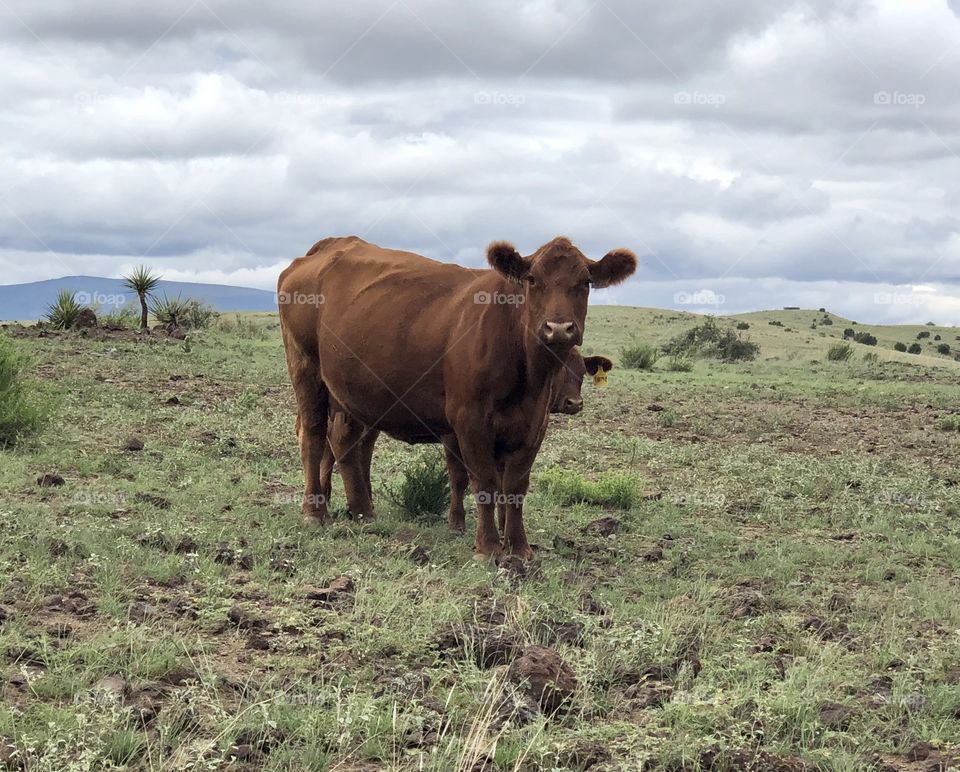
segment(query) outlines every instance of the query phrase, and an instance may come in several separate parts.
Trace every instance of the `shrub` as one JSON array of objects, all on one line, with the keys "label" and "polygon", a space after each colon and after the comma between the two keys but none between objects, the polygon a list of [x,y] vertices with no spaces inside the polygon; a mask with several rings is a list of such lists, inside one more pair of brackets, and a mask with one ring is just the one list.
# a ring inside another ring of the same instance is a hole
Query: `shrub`
[{"label": "shrub", "polygon": [[817,310],[822,313],[826,313],[826,309],[823,307],[822,307]]},{"label": "shrub", "polygon": [[693,370],[693,362],[689,357],[682,355],[672,355],[668,361],[667,366],[667,370],[671,372],[689,372]]},{"label": "shrub", "polygon": [[722,329],[714,318],[708,317],[703,322],[670,340],[664,347],[664,352],[671,355],[712,357],[728,362],[744,360],[753,360],[759,352],[759,345],[751,341],[742,339],[731,329]]},{"label": "shrub", "polygon": [[945,343],[940,343],[936,348],[937,352],[943,355],[947,355],[951,354],[951,348],[949,344]]},{"label": "shrub", "polygon": [[947,416],[941,419],[938,426],[941,430],[948,431],[960,431],[960,416],[953,415],[955,416]]},{"label": "shrub", "polygon": [[70,329],[76,324],[83,307],[77,300],[76,293],[69,290],[64,289],[59,291],[56,301],[48,307],[44,317],[54,329]]},{"label": "shrub", "polygon": [[102,315],[98,314],[98,318],[101,326],[109,327],[128,328],[135,329],[139,323],[139,316],[132,303],[127,303],[116,307],[113,311]]},{"label": "shrub", "polygon": [[850,339],[855,337],[855,331],[849,327],[844,329],[843,334],[843,339]]},{"label": "shrub", "polygon": [[901,342],[896,342],[894,345],[894,349],[899,352],[907,352],[907,345]]},{"label": "shrub", "polygon": [[637,479],[632,475],[619,472],[602,472],[595,481],[587,480],[578,473],[556,468],[544,471],[538,481],[538,487],[560,505],[565,506],[583,503],[629,509],[640,497],[640,489]]},{"label": "shrub", "polygon": [[750,324],[749,323],[744,321],[741,321],[736,324],[736,329],[739,330],[746,330],[750,328]]},{"label": "shrub", "polygon": [[620,358],[622,366],[629,369],[652,370],[658,358],[658,354],[656,348],[647,344],[639,343],[636,342],[621,349],[620,354]]},{"label": "shrub", "polygon": [[183,298],[179,296],[172,298],[164,294],[161,298],[156,299],[149,310],[161,324],[187,329],[200,329],[208,327],[215,315],[215,311],[210,306],[195,298]]},{"label": "shrub", "polygon": [[873,346],[877,345],[877,338],[868,332],[859,332],[854,335],[853,341],[864,345]]},{"label": "shrub", "polygon": [[848,361],[851,357],[853,353],[853,350],[849,343],[838,342],[833,344],[828,350],[827,355],[827,359],[830,361]]},{"label": "shrub", "polygon": [[922,331],[917,334],[917,340],[925,339],[930,337],[930,335],[929,331]]},{"label": "shrub", "polygon": [[927,326],[935,326],[935,324],[933,321],[929,321],[924,324]]},{"label": "shrub", "polygon": [[768,322],[769,325],[782,327],[784,326],[782,322],[777,320],[772,320]]},{"label": "shrub", "polygon": [[435,450],[421,452],[415,461],[403,471],[401,479],[393,485],[386,487],[386,497],[408,517],[423,519],[434,519],[443,516],[446,511],[450,501],[447,469],[443,455]]},{"label": "shrub", "polygon": [[907,353],[914,354],[919,354],[922,352],[922,348],[919,343],[913,342],[907,350]]},{"label": "shrub", "polygon": [[934,341],[939,341],[941,340],[941,336],[940,334],[936,334],[933,338]]},{"label": "shrub", "polygon": [[832,319],[828,317],[824,317],[821,321],[821,324],[825,326],[832,326],[834,323]]},{"label": "shrub", "polygon": [[879,355],[875,352],[866,352],[863,356],[863,362],[869,364],[873,364],[879,362]]},{"label": "shrub", "polygon": [[41,429],[47,418],[48,413],[45,406],[36,399],[34,386],[24,379],[23,372],[27,365],[27,358],[18,350],[10,339],[0,336],[0,448],[11,447],[24,437],[34,434]]}]

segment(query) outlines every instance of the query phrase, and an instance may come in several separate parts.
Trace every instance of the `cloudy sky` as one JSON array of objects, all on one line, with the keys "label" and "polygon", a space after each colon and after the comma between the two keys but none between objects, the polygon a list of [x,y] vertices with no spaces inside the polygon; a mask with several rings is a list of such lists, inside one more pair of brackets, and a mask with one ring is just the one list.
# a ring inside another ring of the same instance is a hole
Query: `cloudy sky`
[{"label": "cloudy sky", "polygon": [[345,233],[450,261],[480,266],[487,242],[507,238],[525,252],[562,233],[596,258],[615,245],[635,249],[642,266],[627,286],[596,293],[594,301],[729,312],[789,305],[822,306],[862,321],[960,321],[960,0],[684,0],[496,0],[472,4],[435,0],[357,0],[347,3],[163,0],[149,4],[103,0],[0,0],[0,284],[76,274],[115,275],[144,262],[171,278],[273,288],[279,269],[321,237]]}]

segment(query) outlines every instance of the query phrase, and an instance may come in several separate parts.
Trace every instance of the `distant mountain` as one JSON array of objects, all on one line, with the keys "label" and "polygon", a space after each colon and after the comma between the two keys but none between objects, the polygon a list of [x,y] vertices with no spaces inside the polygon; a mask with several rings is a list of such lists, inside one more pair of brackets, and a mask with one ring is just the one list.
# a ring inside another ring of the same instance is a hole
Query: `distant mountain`
[{"label": "distant mountain", "polygon": [[[72,276],[42,281],[10,285],[0,285],[0,320],[35,320],[41,318],[62,288],[76,292],[81,303],[106,311],[113,310],[129,301],[139,308],[136,294],[123,287],[122,280],[89,276]],[[154,292],[154,296],[177,296],[197,298],[209,304],[219,311],[275,311],[277,306],[275,293],[257,289],[224,285],[167,281],[163,280]]]}]

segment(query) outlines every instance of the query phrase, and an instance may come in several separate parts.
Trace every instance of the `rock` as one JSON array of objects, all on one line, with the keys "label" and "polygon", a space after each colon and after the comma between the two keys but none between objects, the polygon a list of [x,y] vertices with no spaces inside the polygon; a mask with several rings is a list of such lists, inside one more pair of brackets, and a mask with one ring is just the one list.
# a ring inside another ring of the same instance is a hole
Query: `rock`
[{"label": "rock", "polygon": [[307,599],[319,605],[328,605],[338,601],[345,600],[355,592],[355,585],[353,579],[348,576],[341,576],[334,580],[326,588],[308,588],[306,594]]},{"label": "rock", "polygon": [[65,479],[60,475],[56,473],[46,473],[37,478],[37,485],[41,487],[59,487],[65,485]]},{"label": "rock", "polygon": [[181,401],[178,396],[174,395],[167,399],[164,404],[171,406],[177,406],[181,405]]},{"label": "rock", "polygon": [[264,626],[264,621],[256,615],[240,606],[236,605],[229,609],[227,613],[227,619],[240,630],[251,630],[258,629]]},{"label": "rock", "polygon": [[131,436],[124,442],[123,449],[128,452],[139,452],[143,450],[145,446],[143,440],[135,436]]},{"label": "rock", "polygon": [[606,615],[606,610],[602,604],[601,604],[588,593],[585,593],[581,598],[581,609],[586,613],[592,615]]},{"label": "rock", "polygon": [[490,724],[490,731],[499,732],[509,725],[516,728],[520,728],[528,725],[537,719],[541,714],[540,705],[526,694],[510,690],[503,697],[497,706]]},{"label": "rock", "polygon": [[655,546],[642,555],[642,559],[646,562],[658,562],[662,560],[664,556],[663,548]]},{"label": "rock", "polygon": [[661,412],[665,410],[663,406],[658,403],[653,403],[648,405],[646,409],[652,412]]},{"label": "rock", "polygon": [[156,618],[160,613],[158,608],[146,602],[138,602],[131,605],[129,611],[129,618],[134,621],[140,623],[146,622]]},{"label": "rock", "polygon": [[137,501],[150,504],[162,510],[169,510],[172,506],[171,501],[163,497],[148,493],[139,492],[134,495],[134,499]]},{"label": "rock", "polygon": [[100,679],[91,689],[91,693],[95,698],[115,701],[119,701],[122,699],[127,687],[125,680],[120,675],[108,675]]},{"label": "rock", "polygon": [[507,675],[509,680],[520,687],[529,697],[537,702],[545,713],[553,714],[570,702],[578,686],[574,673],[555,651],[549,648],[540,646],[529,646],[510,665]]},{"label": "rock", "polygon": [[459,623],[454,623],[441,630],[436,643],[438,650],[445,655],[454,652],[459,656],[471,657],[479,667],[485,669],[507,664],[521,651],[522,647],[516,636],[506,630]]},{"label": "rock", "polygon": [[13,616],[13,609],[8,606],[0,605],[0,624],[2,624]]},{"label": "rock", "polygon": [[640,709],[654,708],[659,707],[666,702],[669,697],[669,692],[664,689],[662,689],[642,684],[635,684],[627,689],[624,695],[626,699],[630,700],[632,707]]},{"label": "rock", "polygon": [[605,538],[613,535],[617,533],[621,525],[620,521],[612,517],[604,517],[589,523],[584,529],[585,533]]},{"label": "rock", "polygon": [[408,552],[407,557],[418,566],[423,566],[428,564],[430,559],[426,550],[421,546],[416,546]]},{"label": "rock", "polygon": [[498,570],[498,575],[505,578],[516,580],[527,578],[527,567],[524,560],[519,557],[512,555],[500,555],[495,560],[495,564]]},{"label": "rock", "polygon": [[837,703],[823,703],[819,709],[819,720],[826,727],[837,730],[845,730],[849,724],[853,714],[852,709],[844,705]]},{"label": "rock", "polygon": [[931,743],[927,742],[917,742],[906,752],[905,757],[908,762],[915,762],[924,761],[928,759],[935,749]]},{"label": "rock", "polygon": [[82,308],[78,314],[74,323],[74,327],[77,329],[88,329],[98,327],[98,320],[95,312],[89,308]]}]

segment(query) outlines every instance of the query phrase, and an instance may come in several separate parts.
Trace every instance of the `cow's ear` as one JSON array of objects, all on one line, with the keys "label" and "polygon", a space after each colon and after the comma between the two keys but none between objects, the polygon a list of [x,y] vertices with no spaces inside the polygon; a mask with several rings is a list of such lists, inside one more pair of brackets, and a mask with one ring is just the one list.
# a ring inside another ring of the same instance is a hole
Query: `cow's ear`
[{"label": "cow's ear", "polygon": [[601,260],[590,263],[589,269],[591,284],[594,288],[604,288],[621,283],[635,272],[637,265],[636,255],[628,249],[618,248],[607,253]]},{"label": "cow's ear", "polygon": [[613,367],[612,361],[606,357],[602,356],[591,356],[589,357],[584,357],[584,362],[587,373],[592,376],[596,374],[599,369],[605,372],[610,371]]},{"label": "cow's ear", "polygon": [[520,255],[512,244],[504,241],[494,241],[487,247],[487,258],[491,267],[508,278],[516,280],[522,280],[529,274],[530,262]]}]

